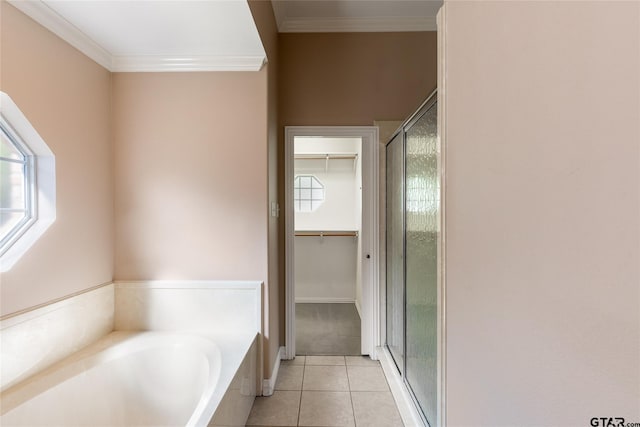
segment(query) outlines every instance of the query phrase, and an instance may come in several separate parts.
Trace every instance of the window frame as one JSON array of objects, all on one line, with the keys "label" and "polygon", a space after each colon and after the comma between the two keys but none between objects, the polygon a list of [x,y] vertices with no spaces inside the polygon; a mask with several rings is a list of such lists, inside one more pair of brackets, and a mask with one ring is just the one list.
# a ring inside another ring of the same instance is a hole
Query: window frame
[{"label": "window frame", "polygon": [[0,91],[0,121],[2,125],[2,137],[7,137],[8,143],[13,144],[21,154],[26,153],[25,166],[25,210],[29,213],[1,239],[3,245],[0,249],[0,272],[9,271],[43,235],[56,219],[56,168],[55,155],[24,114],[8,94]]},{"label": "window frame", "polygon": [[[0,113],[0,131],[19,153],[23,156],[23,160],[0,157],[0,162],[23,164],[24,196],[24,217],[4,236],[0,236],[0,257],[6,253],[17,240],[21,238],[24,234],[38,219],[38,214],[36,168],[36,156],[30,148],[8,122],[4,115]],[[10,210],[5,208],[0,207],[0,212]]]},{"label": "window frame", "polygon": [[[309,174],[299,174],[295,175],[293,183],[294,193],[293,204],[294,202],[294,211],[297,213],[310,213],[315,211],[323,204],[326,199],[326,187],[315,175]],[[313,183],[314,179],[320,186],[322,191],[322,199],[313,199],[313,189],[318,190],[318,188],[314,188]],[[311,178],[311,187],[306,187],[296,186],[296,182],[301,178]],[[301,199],[297,193],[296,195],[296,190],[302,190],[306,189],[310,190],[310,198]],[[310,202],[310,210],[302,210],[302,202],[306,202]],[[314,207],[314,202],[319,202],[315,208]]]}]

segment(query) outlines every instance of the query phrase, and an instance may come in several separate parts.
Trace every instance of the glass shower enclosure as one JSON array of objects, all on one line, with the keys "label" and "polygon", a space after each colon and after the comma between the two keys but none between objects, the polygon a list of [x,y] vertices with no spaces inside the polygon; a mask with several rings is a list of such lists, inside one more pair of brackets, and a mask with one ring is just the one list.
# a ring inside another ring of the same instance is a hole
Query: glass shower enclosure
[{"label": "glass shower enclosure", "polygon": [[386,146],[386,259],[386,345],[426,424],[433,427],[437,424],[438,390],[438,303],[440,216],[441,209],[440,196],[439,148],[437,128],[437,101],[434,92],[422,106],[394,135]]}]

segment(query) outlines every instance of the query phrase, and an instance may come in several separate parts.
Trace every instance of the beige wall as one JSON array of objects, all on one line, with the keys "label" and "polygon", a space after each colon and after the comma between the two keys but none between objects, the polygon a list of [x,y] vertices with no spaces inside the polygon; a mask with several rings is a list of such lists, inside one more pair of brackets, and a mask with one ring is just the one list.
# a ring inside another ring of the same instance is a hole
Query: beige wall
[{"label": "beige wall", "polygon": [[0,45],[1,75],[0,86],[15,102],[52,150],[56,157],[57,219],[47,231],[11,269],[0,276],[0,314],[5,315],[56,299],[112,280],[113,263],[113,215],[112,148],[110,142],[110,73],[4,1],[0,1],[1,15]]},{"label": "beige wall", "polygon": [[266,175],[267,171],[265,134],[266,124],[266,73],[258,72],[174,73],[116,73],[113,77],[113,99],[115,162],[116,261],[115,276],[117,280],[188,279],[239,279],[267,281]]},{"label": "beige wall", "polygon": [[280,62],[279,111],[281,124],[285,126],[329,125],[336,126],[371,126],[374,120],[403,120],[418,107],[436,87],[436,32],[406,32],[402,33],[287,33],[279,34]]},{"label": "beige wall", "polygon": [[[403,32],[399,33],[280,33],[279,38],[279,76],[278,97],[279,145],[278,160],[284,165],[284,126],[372,126],[376,120],[402,121],[417,108],[436,87],[437,61],[436,32]],[[280,271],[284,272],[284,215],[280,215]],[[280,206],[284,208],[284,169],[280,167],[279,182],[279,194]],[[284,320],[284,273],[280,277],[282,318]]]},{"label": "beige wall", "polygon": [[450,426],[479,425],[551,425],[586,426],[592,417],[625,417],[628,423],[640,420],[640,129],[640,4],[636,2],[483,2],[454,1],[446,3],[444,107],[446,116],[447,326],[447,421]]},{"label": "beige wall", "polygon": [[[164,73],[116,73],[113,77],[113,121],[115,152],[116,280],[186,279],[191,280],[257,280],[265,282],[268,304],[277,299],[277,287],[269,287],[268,255],[267,180],[267,68],[259,72]],[[270,376],[270,366],[279,346],[277,318],[267,305],[265,316],[265,376]]]},{"label": "beige wall", "polygon": [[280,278],[279,265],[278,228],[278,218],[270,215],[270,203],[278,201],[278,124],[277,97],[278,81],[277,77],[278,67],[278,34],[275,19],[270,1],[256,0],[250,0],[249,5],[261,38],[267,57],[268,62],[265,66],[268,81],[267,96],[267,115],[268,179],[268,206],[266,206],[268,218],[268,248],[269,306],[266,312],[269,327],[268,336],[269,344],[264,363],[265,375],[268,379],[271,375],[271,370],[281,343],[279,338],[284,336],[284,318],[280,314],[280,301],[282,297],[279,285]]}]

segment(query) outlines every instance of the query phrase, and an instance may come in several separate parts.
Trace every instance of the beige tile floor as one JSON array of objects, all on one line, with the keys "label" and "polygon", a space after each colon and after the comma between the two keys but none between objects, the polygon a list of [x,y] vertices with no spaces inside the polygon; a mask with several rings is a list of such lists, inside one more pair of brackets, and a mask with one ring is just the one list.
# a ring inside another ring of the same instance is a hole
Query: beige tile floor
[{"label": "beige tile floor", "polygon": [[371,360],[367,357],[355,356],[297,356],[293,361],[282,361],[274,394],[268,397],[257,397],[247,422],[247,426],[266,426],[273,427],[296,426],[319,426],[326,427],[341,426],[364,427],[403,427],[402,422],[379,362]]}]

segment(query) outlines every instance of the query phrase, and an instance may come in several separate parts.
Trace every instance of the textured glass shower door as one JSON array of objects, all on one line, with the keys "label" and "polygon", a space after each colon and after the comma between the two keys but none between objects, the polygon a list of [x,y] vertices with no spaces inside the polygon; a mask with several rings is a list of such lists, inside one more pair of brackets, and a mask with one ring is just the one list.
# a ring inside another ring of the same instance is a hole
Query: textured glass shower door
[{"label": "textured glass shower door", "polygon": [[437,107],[435,103],[423,110],[405,129],[405,140],[406,160],[405,164],[406,234],[406,269],[405,273],[406,301],[406,346],[405,350],[406,366],[404,376],[429,424],[435,427],[437,419],[437,326],[438,245],[440,217],[440,183],[438,170]]},{"label": "textured glass shower door", "polygon": [[416,405],[428,425],[435,426],[438,420],[438,302],[440,219],[441,212],[440,193],[439,149],[437,127],[437,105],[435,93],[401,129],[386,146],[386,284],[387,346]]},{"label": "textured glass shower door", "polygon": [[386,145],[386,219],[387,223],[386,234],[386,292],[387,346],[400,372],[404,370],[404,236],[404,149],[402,131]]}]

